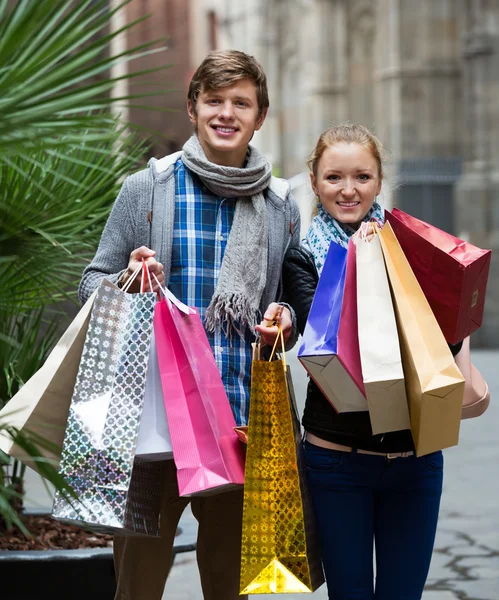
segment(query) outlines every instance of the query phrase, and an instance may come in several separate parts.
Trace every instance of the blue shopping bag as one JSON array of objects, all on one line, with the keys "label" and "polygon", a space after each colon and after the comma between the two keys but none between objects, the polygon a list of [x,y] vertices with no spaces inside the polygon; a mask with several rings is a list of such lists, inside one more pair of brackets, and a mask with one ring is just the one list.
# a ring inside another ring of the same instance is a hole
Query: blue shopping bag
[{"label": "blue shopping bag", "polygon": [[298,354],[298,358],[337,412],[352,412],[368,410],[362,378],[358,340],[357,319],[355,245],[351,240],[348,250],[333,242],[330,245],[312,304]]}]

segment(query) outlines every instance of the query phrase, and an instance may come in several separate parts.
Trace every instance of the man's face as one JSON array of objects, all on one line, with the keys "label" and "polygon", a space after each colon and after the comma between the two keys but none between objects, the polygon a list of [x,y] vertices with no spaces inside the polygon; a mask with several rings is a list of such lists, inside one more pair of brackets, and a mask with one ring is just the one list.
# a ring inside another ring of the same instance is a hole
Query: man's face
[{"label": "man's face", "polygon": [[189,117],[196,129],[199,140],[208,160],[216,164],[227,166],[243,167],[248,145],[253,136],[255,131],[259,130],[265,120],[266,110],[259,116],[257,96],[255,83],[249,79],[243,79],[230,86],[213,90],[201,91],[198,96],[195,108],[188,100],[188,109]]}]

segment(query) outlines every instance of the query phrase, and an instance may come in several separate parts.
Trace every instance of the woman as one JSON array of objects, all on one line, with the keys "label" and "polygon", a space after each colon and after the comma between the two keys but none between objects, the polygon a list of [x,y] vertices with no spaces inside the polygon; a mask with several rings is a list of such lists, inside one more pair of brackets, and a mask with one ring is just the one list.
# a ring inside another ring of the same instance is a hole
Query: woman
[{"label": "woman", "polygon": [[[323,562],[330,600],[420,600],[429,569],[437,524],[443,477],[443,457],[441,451],[416,458],[410,430],[372,435],[368,412],[337,414],[315,383],[309,380],[303,423],[306,433],[304,445],[307,470],[320,536]],[[378,139],[363,126],[349,124],[327,129],[320,137],[309,162],[311,183],[318,200],[318,212],[301,247],[288,251],[283,268],[284,299],[296,312],[299,330],[303,333],[319,277],[331,242],[347,247],[349,239],[356,235],[361,223],[374,219],[384,222],[383,211],[376,200],[381,190],[383,177],[382,146]],[[374,585],[373,544],[376,550],[376,581]],[[454,355],[461,349],[459,345],[451,348]],[[368,226],[368,236],[374,234]]]}]

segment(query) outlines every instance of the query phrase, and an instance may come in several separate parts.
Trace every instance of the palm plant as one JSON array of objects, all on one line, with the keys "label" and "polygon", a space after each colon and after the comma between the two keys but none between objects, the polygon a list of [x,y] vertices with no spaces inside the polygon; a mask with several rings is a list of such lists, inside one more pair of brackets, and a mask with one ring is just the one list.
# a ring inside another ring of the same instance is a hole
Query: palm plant
[{"label": "palm plant", "polygon": [[[135,97],[112,98],[110,93],[119,78],[144,76],[144,71],[113,78],[109,71],[113,65],[162,50],[154,41],[113,56],[110,50],[113,39],[139,22],[131,23],[114,32],[110,26],[115,10],[122,10],[128,0],[112,11],[105,0],[52,0],[45,2],[0,0],[0,382],[0,409],[4,406],[23,384],[40,368],[54,344],[65,318],[60,303],[64,299],[74,299],[82,268],[94,252],[99,236],[123,177],[137,167],[145,152],[145,144],[129,133],[131,125],[121,123],[111,112],[113,101],[136,103],[145,96],[164,93],[159,86]],[[0,451],[0,515],[7,525],[13,524],[22,493],[23,467],[17,463],[11,464]],[[21,436],[11,428],[9,432],[35,456],[43,440]],[[51,464],[43,463],[40,470],[60,488],[63,484]]]}]

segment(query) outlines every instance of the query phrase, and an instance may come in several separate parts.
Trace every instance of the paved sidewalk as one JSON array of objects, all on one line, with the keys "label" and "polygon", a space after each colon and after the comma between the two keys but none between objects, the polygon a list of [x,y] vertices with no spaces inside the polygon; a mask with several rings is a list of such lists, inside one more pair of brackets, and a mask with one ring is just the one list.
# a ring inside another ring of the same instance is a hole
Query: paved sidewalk
[{"label": "paved sidewalk", "polygon": [[[432,564],[423,600],[499,600],[499,479],[498,475],[499,455],[499,352],[473,352],[474,360],[489,384],[492,400],[490,408],[483,417],[462,422],[460,445],[445,451],[445,480],[441,512]],[[203,600],[194,552],[178,556],[166,586],[163,600]],[[304,399],[306,379],[300,375],[303,369],[291,355],[289,361],[292,369],[297,399]],[[297,594],[281,596],[290,600],[309,598],[327,600],[327,591],[324,585],[312,595]],[[253,595],[252,600],[276,598],[276,595]],[[185,519],[193,519],[188,514]]]},{"label": "paved sidewalk", "polygon": [[[426,590],[422,600],[499,600],[499,479],[498,475],[499,455],[499,351],[481,351],[473,353],[475,362],[489,384],[492,400],[490,408],[483,417],[462,422],[460,445],[445,451],[445,473],[444,492],[435,548]],[[202,596],[194,551],[177,556],[165,589],[163,600],[202,600]],[[30,477],[28,481],[28,505],[50,506],[49,498],[42,488],[38,477]],[[288,359],[292,370],[297,399],[302,401],[305,396],[306,379],[303,369],[291,354]],[[308,597],[318,600],[327,600],[326,586],[322,586],[315,594],[305,596],[301,594],[282,596],[291,600]],[[190,511],[186,511],[180,525],[195,527],[196,523]],[[271,599],[273,595],[254,595],[252,599]]]}]

